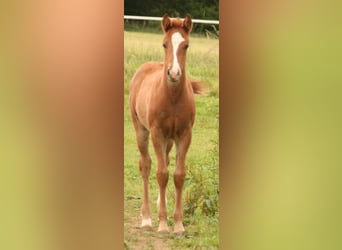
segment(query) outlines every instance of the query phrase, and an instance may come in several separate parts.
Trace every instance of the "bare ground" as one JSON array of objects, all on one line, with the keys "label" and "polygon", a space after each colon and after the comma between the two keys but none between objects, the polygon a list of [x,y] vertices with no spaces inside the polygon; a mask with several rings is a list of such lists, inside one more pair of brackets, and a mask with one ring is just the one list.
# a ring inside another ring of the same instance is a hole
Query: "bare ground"
[{"label": "bare ground", "polygon": [[138,198],[133,198],[135,199],[126,200],[124,216],[125,218],[124,226],[125,232],[125,238],[124,242],[125,246],[125,249],[143,250],[152,249],[164,250],[165,249],[171,249],[170,246],[171,242],[170,241],[172,237],[171,234],[173,233],[165,234],[161,234],[157,232],[157,220],[153,217],[153,231],[144,230],[140,228],[140,209],[138,205],[141,200]]}]

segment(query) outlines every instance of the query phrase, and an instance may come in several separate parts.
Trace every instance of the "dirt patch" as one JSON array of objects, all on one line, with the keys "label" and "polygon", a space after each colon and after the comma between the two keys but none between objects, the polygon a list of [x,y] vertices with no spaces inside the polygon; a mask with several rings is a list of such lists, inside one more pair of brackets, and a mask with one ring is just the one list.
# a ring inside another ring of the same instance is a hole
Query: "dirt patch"
[{"label": "dirt patch", "polygon": [[[124,238],[125,249],[130,250],[140,250],[155,249],[159,250],[170,249],[169,242],[170,238],[170,234],[161,234],[157,232],[156,220],[154,223],[154,227],[152,231],[144,230],[140,228],[140,222],[141,224],[139,213],[139,209],[133,204],[130,206],[126,203],[125,214],[125,219],[124,228],[125,234]],[[134,213],[129,212],[134,210]],[[129,203],[131,201],[125,201]]]}]

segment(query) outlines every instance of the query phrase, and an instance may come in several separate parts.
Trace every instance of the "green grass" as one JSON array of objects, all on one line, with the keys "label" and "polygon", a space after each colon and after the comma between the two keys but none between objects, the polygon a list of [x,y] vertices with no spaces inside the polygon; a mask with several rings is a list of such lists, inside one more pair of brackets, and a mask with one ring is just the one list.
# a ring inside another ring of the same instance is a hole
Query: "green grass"
[{"label": "green grass", "polygon": [[[218,249],[218,178],[219,171],[218,160],[219,97],[219,82],[218,78],[219,62],[218,40],[196,37],[191,37],[187,61],[187,73],[189,77],[204,81],[208,86],[211,93],[207,96],[196,96],[197,115],[193,131],[193,139],[187,157],[187,175],[184,190],[183,206],[184,210],[184,221],[186,232],[182,237],[176,237],[172,233],[162,236],[155,232],[158,223],[156,206],[155,202],[158,194],[158,187],[155,175],[156,166],[155,156],[150,142],[150,149],[152,160],[152,169],[150,179],[150,195],[154,232],[144,232],[137,228],[140,224],[140,208],[142,200],[142,182],[138,168],[139,155],[135,139],[135,132],[129,115],[128,98],[129,82],[137,68],[146,61],[163,61],[162,34],[157,34],[125,31],[125,56],[124,60],[125,76],[125,116],[124,120],[125,132],[124,150],[125,164],[124,176],[125,188],[125,213],[124,217],[125,229],[125,248],[130,249],[140,248],[145,249],[173,248],[180,249]],[[172,218],[174,204],[174,188],[172,178],[175,160],[173,148],[170,154],[170,178],[167,193],[170,230],[174,224]]]}]

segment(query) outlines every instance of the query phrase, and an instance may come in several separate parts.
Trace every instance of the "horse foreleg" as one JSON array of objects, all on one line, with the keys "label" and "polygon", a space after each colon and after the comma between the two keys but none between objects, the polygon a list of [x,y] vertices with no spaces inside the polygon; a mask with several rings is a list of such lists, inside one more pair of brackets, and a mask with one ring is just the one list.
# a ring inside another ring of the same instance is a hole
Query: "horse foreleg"
[{"label": "horse foreleg", "polygon": [[191,140],[191,130],[186,132],[183,136],[176,141],[176,166],[174,174],[174,183],[176,191],[176,199],[174,215],[174,233],[181,233],[185,231],[182,220],[183,219],[182,198],[182,192],[186,174],[185,164],[185,160],[186,156]]},{"label": "horse foreleg", "polygon": [[167,161],[166,152],[167,143],[162,134],[157,129],[152,131],[151,130],[151,135],[154,148],[156,154],[157,162],[157,170],[156,175],[159,187],[159,196],[158,198],[159,202],[158,213],[159,223],[158,232],[167,232],[169,231],[167,223],[167,219],[166,196],[166,188],[168,181],[169,173],[167,165]]}]

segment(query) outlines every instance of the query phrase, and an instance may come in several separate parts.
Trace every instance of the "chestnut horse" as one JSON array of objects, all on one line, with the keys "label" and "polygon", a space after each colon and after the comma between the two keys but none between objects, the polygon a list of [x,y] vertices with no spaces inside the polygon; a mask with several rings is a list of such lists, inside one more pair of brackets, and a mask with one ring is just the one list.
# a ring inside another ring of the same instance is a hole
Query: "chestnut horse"
[{"label": "chestnut horse", "polygon": [[158,207],[159,226],[157,232],[168,232],[166,201],[166,188],[169,176],[168,166],[169,162],[169,153],[174,142],[176,147],[176,163],[174,175],[174,183],[176,191],[176,196],[174,216],[174,233],[180,233],[184,232],[182,219],[183,215],[182,206],[182,191],[186,173],[185,162],[186,155],[191,142],[192,132],[195,116],[195,108],[194,93],[202,94],[204,89],[201,83],[187,79],[185,69],[187,49],[189,45],[189,34],[192,29],[192,18],[187,15],[184,20],[171,18],[165,13],[161,24],[164,34],[163,45],[165,53],[164,62],[148,62],[144,64],[137,70],[130,83],[130,107],[132,120],[135,128],[137,144],[140,152],[139,168],[143,181],[143,203],[141,209],[142,220],[141,228],[152,229],[151,212],[149,204],[148,183],[151,166],[151,159],[148,150],[148,142],[150,133],[157,160],[157,168],[156,175],[159,186]]}]

